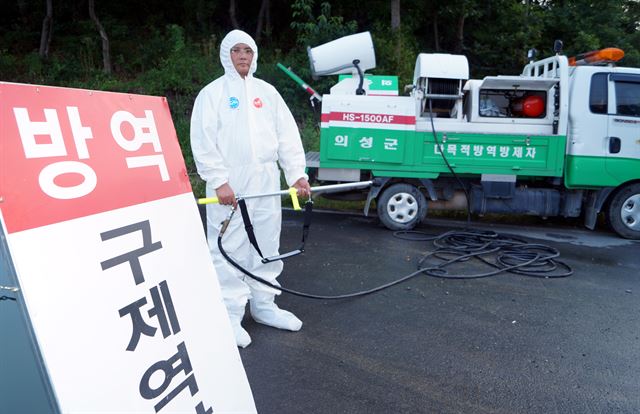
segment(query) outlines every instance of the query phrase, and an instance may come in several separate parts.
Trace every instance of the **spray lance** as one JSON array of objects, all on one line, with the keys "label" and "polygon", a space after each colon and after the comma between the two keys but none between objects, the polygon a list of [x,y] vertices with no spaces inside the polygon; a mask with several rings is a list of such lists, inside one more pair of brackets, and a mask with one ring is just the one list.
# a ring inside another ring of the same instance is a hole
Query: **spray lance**
[{"label": "spray lance", "polygon": [[[311,194],[316,193],[339,192],[370,187],[374,185],[374,181],[364,181],[362,182],[348,183],[311,187],[311,193],[308,200],[305,204],[302,244],[299,248],[291,252],[271,257],[264,257],[259,246],[255,236],[246,205],[245,200],[254,198],[284,196],[290,196],[294,210],[302,210],[297,195],[297,189],[293,187],[286,190],[282,190],[274,192],[240,196],[236,196],[236,202],[241,212],[246,232],[250,242],[262,259],[262,263],[268,263],[297,255],[304,252],[304,246],[309,229],[311,220],[312,207],[313,203],[311,198]],[[220,242],[235,212],[235,208],[232,207],[227,217],[221,224],[221,229],[219,233],[218,240]],[[218,203],[218,197],[198,198],[198,204],[203,204]],[[221,247],[220,249],[224,256],[229,260]]]},{"label": "spray lance", "polygon": [[[366,181],[350,183],[337,184],[311,187],[311,193],[314,194],[338,192],[367,188],[375,184],[374,180]],[[286,190],[281,190],[274,192],[240,196],[235,197],[237,200],[276,196],[290,196],[295,210],[301,210],[301,209],[297,195],[297,190],[293,187]],[[197,201],[198,204],[215,204],[219,202],[217,197],[209,197],[207,198],[199,198]]]},{"label": "spray lance", "polygon": [[[311,192],[307,201],[304,207],[304,219],[302,241],[301,246],[297,249],[290,252],[270,257],[264,257],[259,246],[253,230],[253,226],[251,222],[245,200],[254,198],[284,196],[290,195],[294,210],[302,210],[297,195],[297,191],[294,187],[284,190],[273,192],[241,196],[236,196],[236,203],[240,210],[246,232],[250,242],[262,259],[264,264],[294,256],[304,252],[304,247],[311,223],[311,216],[313,203],[311,198],[311,194],[347,191],[357,189],[367,188],[374,185],[374,181],[361,181],[363,182],[348,183],[311,187]],[[227,217],[221,224],[221,228],[218,238],[220,250],[228,261],[230,261],[220,244],[222,238],[235,212],[235,208],[232,207]],[[210,197],[198,199],[198,204],[203,204],[218,203],[218,197]],[[239,270],[244,272],[244,268]]]}]

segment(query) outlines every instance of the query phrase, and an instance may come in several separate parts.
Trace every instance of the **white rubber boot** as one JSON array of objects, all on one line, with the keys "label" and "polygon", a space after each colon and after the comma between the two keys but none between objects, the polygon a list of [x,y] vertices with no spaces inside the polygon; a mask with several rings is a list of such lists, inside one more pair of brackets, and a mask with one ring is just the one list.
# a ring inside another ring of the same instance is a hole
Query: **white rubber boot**
[{"label": "white rubber boot", "polygon": [[236,343],[238,347],[245,348],[251,343],[251,338],[247,331],[242,327],[240,323],[232,323],[232,327],[234,332]]},{"label": "white rubber boot", "polygon": [[280,329],[292,331],[300,331],[303,322],[290,312],[279,308],[274,301],[275,295],[270,293],[258,292],[253,291],[252,294],[253,298],[249,300],[251,314],[255,321],[259,323]]},{"label": "white rubber boot", "polygon": [[230,318],[231,325],[235,338],[237,346],[242,348],[246,348],[251,342],[251,338],[247,331],[242,327],[241,322],[243,318],[244,314],[244,306],[240,309],[234,309],[232,310],[228,309],[229,318]]}]

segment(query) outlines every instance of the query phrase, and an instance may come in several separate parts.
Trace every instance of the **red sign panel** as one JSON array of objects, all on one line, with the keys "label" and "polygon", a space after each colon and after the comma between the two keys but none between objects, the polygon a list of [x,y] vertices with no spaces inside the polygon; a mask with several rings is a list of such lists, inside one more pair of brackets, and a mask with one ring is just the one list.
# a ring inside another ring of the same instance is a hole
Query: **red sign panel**
[{"label": "red sign panel", "polygon": [[0,83],[0,207],[9,233],[20,231],[190,192],[192,192],[166,98],[53,87]]}]

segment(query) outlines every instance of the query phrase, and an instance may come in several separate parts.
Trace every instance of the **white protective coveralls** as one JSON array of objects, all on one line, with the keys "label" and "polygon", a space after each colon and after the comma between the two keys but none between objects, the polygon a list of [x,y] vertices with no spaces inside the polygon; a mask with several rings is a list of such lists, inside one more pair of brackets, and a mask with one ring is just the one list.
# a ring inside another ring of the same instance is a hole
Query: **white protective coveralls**
[{"label": "white protective coveralls", "polygon": [[[291,186],[302,177],[309,179],[305,173],[305,157],[296,123],[283,99],[273,86],[252,76],[257,67],[258,49],[252,37],[240,30],[232,30],[221,42],[219,57],[226,74],[204,87],[195,100],[191,121],[191,147],[199,175],[205,180],[207,198],[216,196],[216,189],[227,182],[237,196],[280,191],[280,173],[277,162],[284,172],[287,184]],[[274,296],[280,293],[244,275],[225,260],[217,246],[220,224],[228,215],[230,207],[216,204],[207,204],[207,225],[209,249],[217,272],[222,294],[239,347],[246,347],[252,340],[240,324],[249,298],[251,314],[257,322],[283,329],[298,331],[303,323],[291,313],[280,309],[274,304]],[[281,260],[263,265],[260,257],[250,244],[240,214],[235,214],[222,239],[224,250],[244,268],[277,286],[276,277],[281,273],[283,266]],[[264,257],[278,255],[281,224],[281,201],[279,197],[264,197],[245,200],[257,240]],[[231,48],[240,43],[248,44],[254,53],[249,72],[244,79],[237,72],[231,59]]]}]

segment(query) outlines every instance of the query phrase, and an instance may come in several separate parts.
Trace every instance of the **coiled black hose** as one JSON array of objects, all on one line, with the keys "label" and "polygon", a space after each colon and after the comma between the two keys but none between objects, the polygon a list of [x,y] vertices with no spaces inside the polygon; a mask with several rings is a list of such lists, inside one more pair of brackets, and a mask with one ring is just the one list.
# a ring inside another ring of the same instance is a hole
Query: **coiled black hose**
[{"label": "coiled black hose", "polygon": [[[418,262],[418,269],[423,273],[430,276],[449,279],[476,279],[492,276],[506,272],[530,277],[545,278],[558,278],[567,277],[573,274],[572,267],[557,259],[560,255],[558,250],[547,245],[530,243],[517,237],[501,235],[492,231],[464,230],[453,230],[434,237],[418,231],[395,231],[394,236],[402,239],[416,241],[432,241],[436,249],[432,252],[425,254]],[[450,273],[449,268],[455,264],[464,262],[474,259],[493,269],[487,272],[473,273]]]}]

